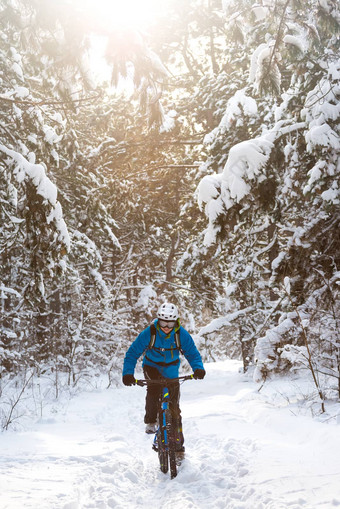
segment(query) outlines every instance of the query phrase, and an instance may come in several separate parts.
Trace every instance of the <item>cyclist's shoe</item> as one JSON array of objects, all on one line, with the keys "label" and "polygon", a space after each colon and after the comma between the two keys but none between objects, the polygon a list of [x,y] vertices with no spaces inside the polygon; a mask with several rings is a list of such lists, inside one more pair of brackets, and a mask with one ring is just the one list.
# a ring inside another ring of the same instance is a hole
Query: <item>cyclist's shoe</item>
[{"label": "cyclist's shoe", "polygon": [[152,434],[156,433],[157,429],[157,424],[155,423],[147,423],[145,429],[145,433],[150,434]]},{"label": "cyclist's shoe", "polygon": [[184,443],[184,438],[182,430],[180,430],[175,433],[175,441],[176,447],[175,445],[176,451],[177,452],[184,452],[185,450],[183,443]]},{"label": "cyclist's shoe", "polygon": [[178,467],[181,466],[181,465],[185,458],[185,453],[183,452],[176,452],[176,464]]}]

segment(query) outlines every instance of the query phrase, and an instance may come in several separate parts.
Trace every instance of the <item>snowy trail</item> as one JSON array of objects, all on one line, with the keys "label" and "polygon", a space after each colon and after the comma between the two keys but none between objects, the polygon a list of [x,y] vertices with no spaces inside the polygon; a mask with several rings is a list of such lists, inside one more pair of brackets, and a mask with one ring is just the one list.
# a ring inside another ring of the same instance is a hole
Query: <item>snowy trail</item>
[{"label": "snowy trail", "polygon": [[[0,467],[1,509],[103,509],[107,508],[178,509],[304,509],[340,507],[340,424],[322,424],[308,417],[292,415],[283,397],[276,392],[277,387],[268,388],[259,394],[254,383],[239,373],[239,363],[234,360],[207,365],[206,380],[187,382],[182,386],[182,411],[187,452],[177,478],[173,480],[159,471],[156,453],[151,450],[152,437],[144,434],[143,414],[145,391],[139,387],[122,387],[83,393],[69,401],[67,407],[33,425],[29,431],[16,433],[3,433],[0,437],[1,458]],[[281,393],[292,389],[281,380]]]}]

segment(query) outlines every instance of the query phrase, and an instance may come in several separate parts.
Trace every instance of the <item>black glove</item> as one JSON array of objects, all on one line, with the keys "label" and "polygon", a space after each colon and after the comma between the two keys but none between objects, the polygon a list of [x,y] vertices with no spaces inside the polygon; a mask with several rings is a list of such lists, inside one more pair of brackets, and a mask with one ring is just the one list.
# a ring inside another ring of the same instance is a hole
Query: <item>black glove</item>
[{"label": "black glove", "polygon": [[193,374],[194,379],[202,379],[204,378],[206,373],[204,369],[196,369]]},{"label": "black glove", "polygon": [[130,374],[126,374],[125,376],[124,374],[122,381],[123,379],[123,384],[127,386],[131,386],[136,384],[136,382],[134,376],[135,375]]}]

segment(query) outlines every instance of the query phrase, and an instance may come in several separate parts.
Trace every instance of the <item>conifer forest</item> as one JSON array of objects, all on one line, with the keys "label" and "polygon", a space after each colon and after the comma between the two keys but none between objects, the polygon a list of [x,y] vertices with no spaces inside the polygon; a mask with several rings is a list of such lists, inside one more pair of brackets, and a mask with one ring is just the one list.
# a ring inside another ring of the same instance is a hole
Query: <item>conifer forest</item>
[{"label": "conifer forest", "polygon": [[315,398],[321,401],[340,398],[340,158],[340,52],[339,47],[340,7],[336,0],[159,0],[157,9],[143,29],[114,22],[108,3],[89,0],[0,0],[0,398],[6,397],[6,389],[13,381],[22,388],[42,376],[51,376],[57,396],[62,382],[73,386],[97,373],[106,373],[110,382],[120,379],[124,353],[139,332],[153,321],[158,306],[168,300],[180,308],[181,322],[193,336],[205,362],[237,358],[260,385],[270,378],[301,370],[310,371],[315,384]]}]

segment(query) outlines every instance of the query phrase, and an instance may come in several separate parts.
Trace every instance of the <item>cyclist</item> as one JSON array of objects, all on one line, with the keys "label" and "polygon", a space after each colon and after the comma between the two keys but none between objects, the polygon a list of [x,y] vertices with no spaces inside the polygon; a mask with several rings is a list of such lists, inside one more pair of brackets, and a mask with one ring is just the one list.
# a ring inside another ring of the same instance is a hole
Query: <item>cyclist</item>
[{"label": "cyclist", "polygon": [[[180,350],[189,362],[195,379],[204,379],[205,372],[200,354],[190,334],[180,325],[178,309],[174,304],[166,302],[159,307],[154,324],[142,331],[131,345],[125,355],[123,370],[123,381],[124,385],[130,386],[135,384],[134,371],[138,359],[144,352],[143,367],[145,379],[152,379],[177,378],[180,364],[179,354]],[[161,388],[155,384],[147,386],[144,421],[146,425],[145,433],[155,433],[157,428],[156,419]],[[185,451],[183,446],[184,440],[182,428],[181,412],[179,404],[180,397],[179,382],[169,385],[169,400],[174,426],[178,434],[176,441],[179,451]],[[152,329],[156,335],[151,343]],[[178,331],[180,345],[176,339],[176,332],[178,338]]]}]

